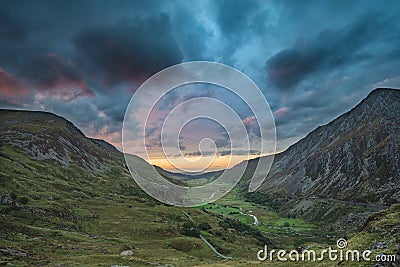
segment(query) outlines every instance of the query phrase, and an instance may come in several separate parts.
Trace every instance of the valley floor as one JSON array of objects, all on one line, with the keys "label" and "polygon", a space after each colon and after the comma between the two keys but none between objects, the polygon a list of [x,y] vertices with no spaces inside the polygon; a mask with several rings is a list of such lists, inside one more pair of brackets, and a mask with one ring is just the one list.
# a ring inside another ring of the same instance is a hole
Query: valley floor
[{"label": "valley floor", "polygon": [[[308,222],[297,216],[290,216],[279,213],[266,205],[260,205],[249,202],[235,190],[215,203],[195,208],[180,208],[162,204],[150,198],[134,184],[132,178],[124,169],[111,166],[109,170],[97,173],[90,173],[79,167],[63,168],[51,162],[35,160],[10,147],[3,146],[0,155],[0,243],[0,265],[13,266],[197,266],[337,266],[338,262],[261,262],[257,260],[257,252],[267,244],[272,248],[292,250],[302,246],[318,250],[336,246],[336,239],[340,236],[327,226]],[[399,249],[400,219],[400,205],[394,205],[389,210],[378,212],[370,221],[368,227],[359,233],[350,233],[348,237],[349,247],[363,249],[375,247],[374,253],[396,254]],[[215,254],[197,234],[202,235],[217,251],[230,259],[224,259]],[[183,212],[187,212],[194,221],[194,227],[200,229],[198,233],[191,234],[190,221]],[[366,263],[346,263],[345,266],[371,266]],[[254,217],[248,215],[254,215],[258,221],[258,225],[254,225]]]}]

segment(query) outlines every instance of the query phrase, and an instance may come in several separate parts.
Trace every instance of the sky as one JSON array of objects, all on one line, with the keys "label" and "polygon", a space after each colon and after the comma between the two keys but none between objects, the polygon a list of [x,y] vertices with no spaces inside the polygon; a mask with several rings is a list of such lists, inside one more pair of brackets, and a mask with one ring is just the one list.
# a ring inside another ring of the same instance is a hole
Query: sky
[{"label": "sky", "polygon": [[[104,139],[121,150],[121,132],[125,111],[132,96],[144,81],[162,69],[181,63],[193,61],[212,61],[232,66],[251,78],[260,89],[269,103],[276,126],[276,153],[284,150],[320,125],[327,123],[354,106],[376,87],[400,88],[400,1],[250,1],[244,0],[152,1],[4,1],[0,6],[0,108],[39,110],[53,112],[71,121],[89,137]],[[240,100],[222,88],[205,83],[175,89],[158,104],[153,121],[146,133],[146,145],[154,156],[153,163],[174,170],[160,153],[160,124],[173,107],[195,97],[210,97],[218,99],[232,107],[238,114],[252,140],[258,137],[257,123],[254,123],[254,114]],[[200,119],[189,123],[181,130],[180,155],[169,155],[178,160],[184,158],[196,161],[200,155],[216,154],[211,163],[211,169],[227,168],[227,155],[236,155],[234,164],[243,159],[240,150],[230,151],[230,143],[223,127],[210,120]],[[255,149],[250,156],[260,156],[260,151]]]}]

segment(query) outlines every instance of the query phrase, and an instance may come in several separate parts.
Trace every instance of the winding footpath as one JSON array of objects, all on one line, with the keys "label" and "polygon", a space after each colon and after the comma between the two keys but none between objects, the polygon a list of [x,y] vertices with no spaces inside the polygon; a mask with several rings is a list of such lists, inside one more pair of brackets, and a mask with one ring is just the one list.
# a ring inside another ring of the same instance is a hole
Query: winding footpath
[{"label": "winding footpath", "polygon": [[[220,253],[213,247],[211,243],[210,243],[200,234],[199,236],[211,249],[215,254],[224,259],[231,259],[231,257],[229,257],[225,256]],[[182,211],[188,219],[194,223],[195,223],[194,221],[188,213],[184,211]]]}]

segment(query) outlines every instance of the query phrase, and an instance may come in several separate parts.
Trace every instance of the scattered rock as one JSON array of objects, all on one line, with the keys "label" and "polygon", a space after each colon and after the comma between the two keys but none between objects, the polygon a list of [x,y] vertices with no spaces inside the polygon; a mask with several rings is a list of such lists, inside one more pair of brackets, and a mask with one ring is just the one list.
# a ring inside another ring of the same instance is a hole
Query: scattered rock
[{"label": "scattered rock", "polygon": [[5,254],[9,254],[15,256],[26,257],[27,255],[27,253],[16,250],[10,249],[4,248],[6,249],[0,249],[0,253],[1,252]]},{"label": "scattered rock", "polygon": [[13,203],[13,201],[5,197],[4,198],[0,198],[0,203],[6,205],[12,205]]},{"label": "scattered rock", "polygon": [[303,252],[308,250],[310,247],[308,246],[301,245],[296,249],[299,253],[303,253]]},{"label": "scattered rock", "polygon": [[395,227],[391,229],[390,234],[393,235],[399,233],[400,233],[400,226],[395,226]]},{"label": "scattered rock", "polygon": [[135,253],[133,251],[127,250],[128,251],[124,251],[119,254],[122,256],[131,256]]},{"label": "scattered rock", "polygon": [[387,247],[387,242],[378,242],[373,245],[373,249],[383,249]]}]

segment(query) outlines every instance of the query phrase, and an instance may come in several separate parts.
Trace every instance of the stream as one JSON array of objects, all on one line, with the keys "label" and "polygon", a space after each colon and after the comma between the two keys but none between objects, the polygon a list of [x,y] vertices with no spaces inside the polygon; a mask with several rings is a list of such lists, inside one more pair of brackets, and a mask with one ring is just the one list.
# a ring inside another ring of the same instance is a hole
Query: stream
[{"label": "stream", "polygon": [[[250,216],[252,217],[254,221],[253,224],[254,225],[258,226],[259,224],[258,218],[254,215],[253,214],[249,214],[251,212],[253,211],[248,211],[249,213],[244,213],[243,211],[242,211],[238,213],[241,213],[239,214]],[[240,210],[244,210],[241,208],[240,208]]]}]

